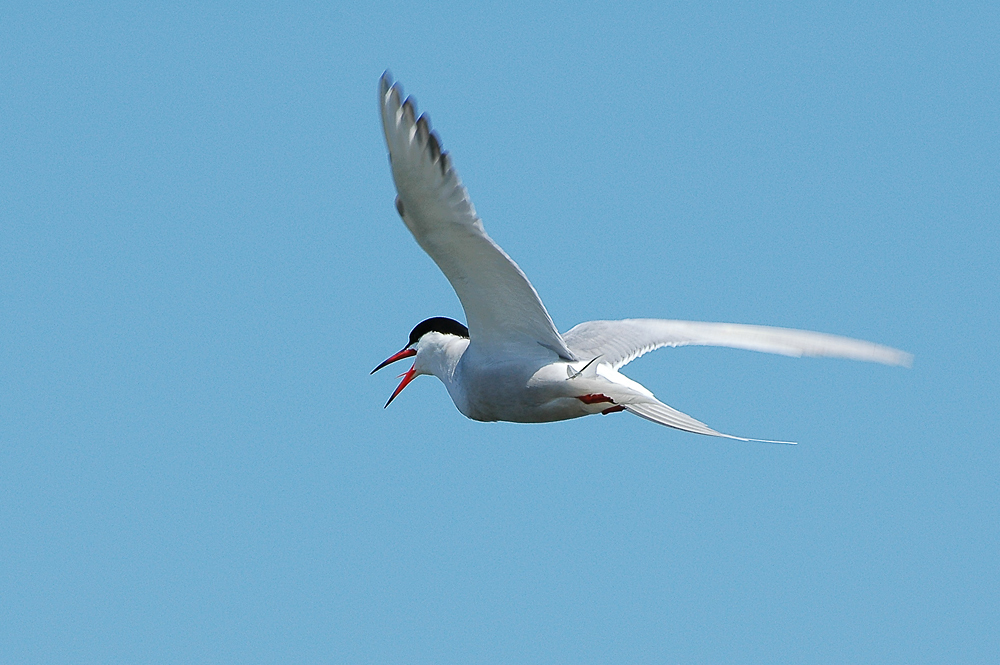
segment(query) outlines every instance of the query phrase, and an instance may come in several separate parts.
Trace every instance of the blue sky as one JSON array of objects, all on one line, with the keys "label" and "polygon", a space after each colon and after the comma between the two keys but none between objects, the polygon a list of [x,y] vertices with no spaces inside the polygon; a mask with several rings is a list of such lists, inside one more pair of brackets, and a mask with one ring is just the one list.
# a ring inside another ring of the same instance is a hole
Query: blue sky
[{"label": "blue sky", "polygon": [[[9,662],[373,662],[991,663],[998,652],[998,371],[1000,221],[1000,11],[994,3],[663,4],[376,4],[7,4],[0,27],[0,573],[0,651]],[[420,378],[384,411],[394,380],[369,370],[404,345],[411,326],[432,315],[464,318],[451,288],[399,221],[376,108],[376,79],[388,67],[431,116],[490,233],[525,269],[561,330],[593,318],[661,317],[799,327],[869,339],[914,353],[912,370],[843,361],[788,358],[723,349],[663,349],[630,365],[627,372],[668,403],[727,433],[800,441],[799,447],[747,444],[680,433],[625,414],[544,425],[486,424],[464,420],[435,379]]]}]

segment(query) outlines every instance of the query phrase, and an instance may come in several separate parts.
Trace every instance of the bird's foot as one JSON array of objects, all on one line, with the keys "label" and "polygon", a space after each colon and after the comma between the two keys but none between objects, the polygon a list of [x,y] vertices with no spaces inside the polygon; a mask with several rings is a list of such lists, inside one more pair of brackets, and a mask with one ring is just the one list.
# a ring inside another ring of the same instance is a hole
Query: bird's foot
[{"label": "bird's foot", "polygon": [[577,398],[586,404],[591,404],[608,402],[614,404],[613,400],[608,396],[601,394],[586,394],[588,395],[577,396]]}]

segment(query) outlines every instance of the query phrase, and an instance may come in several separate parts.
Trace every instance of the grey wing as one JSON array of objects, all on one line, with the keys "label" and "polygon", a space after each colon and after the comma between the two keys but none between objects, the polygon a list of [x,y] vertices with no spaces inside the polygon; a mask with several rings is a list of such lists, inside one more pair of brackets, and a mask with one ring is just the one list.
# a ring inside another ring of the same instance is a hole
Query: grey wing
[{"label": "grey wing", "polygon": [[665,346],[701,345],[737,348],[791,356],[818,356],[843,358],[905,366],[912,365],[912,355],[896,349],[865,341],[821,333],[783,328],[751,325],[652,319],[629,319],[617,321],[592,321],[579,324],[562,336],[571,350],[582,358],[602,356],[602,361],[617,368],[650,351]]},{"label": "grey wing", "polygon": [[418,243],[440,268],[456,292],[466,314],[471,339],[476,345],[498,348],[520,348],[521,354],[544,347],[566,359],[574,359],[529,280],[512,259],[487,235],[465,188],[425,115],[417,117],[414,102],[409,98],[401,101],[401,90],[387,71],[380,79],[379,95],[382,121],[393,175],[397,190],[397,210]]}]

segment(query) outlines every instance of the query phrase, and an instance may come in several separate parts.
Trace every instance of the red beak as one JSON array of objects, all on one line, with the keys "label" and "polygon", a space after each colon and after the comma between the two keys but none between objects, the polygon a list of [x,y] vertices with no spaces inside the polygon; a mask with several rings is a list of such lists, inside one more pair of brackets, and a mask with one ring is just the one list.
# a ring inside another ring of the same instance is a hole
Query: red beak
[{"label": "red beak", "polygon": [[389,399],[383,408],[387,408],[389,405],[416,376],[415,368],[411,367],[407,372],[402,375],[402,380]]},{"label": "red beak", "polygon": [[[414,356],[418,353],[415,349],[405,348],[384,361],[375,368],[371,373],[372,374],[384,367],[399,360]],[[384,408],[388,406],[398,395],[416,376],[415,368],[411,367],[407,372],[401,375],[402,380],[387,402]]]}]

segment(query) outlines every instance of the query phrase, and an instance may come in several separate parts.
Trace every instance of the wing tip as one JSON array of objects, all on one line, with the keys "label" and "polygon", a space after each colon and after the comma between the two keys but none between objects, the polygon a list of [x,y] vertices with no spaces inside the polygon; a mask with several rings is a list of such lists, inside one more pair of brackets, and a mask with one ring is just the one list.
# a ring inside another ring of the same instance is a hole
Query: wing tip
[{"label": "wing tip", "polygon": [[413,96],[406,96],[401,103],[401,108],[403,113],[403,117],[408,126],[415,126],[417,117],[416,106],[416,100],[411,97]]},{"label": "wing tip", "polygon": [[[894,348],[878,344],[868,342],[871,350],[867,353],[854,355],[845,355],[841,356],[849,359],[879,363],[891,366],[897,366],[907,368],[912,368],[914,359],[913,354]],[[836,358],[838,354],[827,354]]]},{"label": "wing tip", "polygon": [[397,126],[401,123],[409,129],[417,140],[418,146],[428,154],[432,163],[437,164],[443,177],[447,177],[452,168],[452,164],[449,154],[442,146],[440,135],[432,129],[429,114],[418,114],[416,100],[411,96],[404,96],[401,83],[394,80],[390,71],[386,69],[381,76],[379,82],[380,103],[383,108],[383,122],[388,122],[385,114],[395,112]]},{"label": "wing tip", "polygon": [[386,69],[381,76],[379,80],[379,92],[380,104],[383,108],[389,105],[390,101],[395,94],[397,100],[402,94],[402,87],[399,83],[395,81],[390,71]]}]

